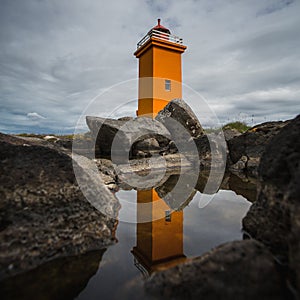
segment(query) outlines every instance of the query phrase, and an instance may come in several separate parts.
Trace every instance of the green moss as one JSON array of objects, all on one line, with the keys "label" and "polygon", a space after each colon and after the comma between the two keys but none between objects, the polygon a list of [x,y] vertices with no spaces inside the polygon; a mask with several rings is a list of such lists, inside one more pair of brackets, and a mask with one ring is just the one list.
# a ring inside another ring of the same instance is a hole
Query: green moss
[{"label": "green moss", "polygon": [[245,124],[246,123],[238,121],[236,122],[232,122],[227,124],[222,127],[223,130],[230,129],[235,129],[242,133],[248,130],[250,127]]}]

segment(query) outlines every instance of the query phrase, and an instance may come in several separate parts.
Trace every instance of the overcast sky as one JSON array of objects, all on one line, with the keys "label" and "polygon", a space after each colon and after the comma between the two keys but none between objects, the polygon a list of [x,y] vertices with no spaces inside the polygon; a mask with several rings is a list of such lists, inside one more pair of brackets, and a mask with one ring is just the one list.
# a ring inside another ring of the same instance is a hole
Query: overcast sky
[{"label": "overcast sky", "polygon": [[[242,120],[251,124],[271,120],[282,120],[295,117],[300,111],[300,0],[293,0],[202,0],[171,1],[139,0],[113,1],[82,0],[1,0],[0,19],[0,132],[50,132],[60,134],[72,132],[79,117],[93,98],[110,87],[124,81],[137,79],[137,60],[133,55],[137,43],[157,22],[157,18],[162,18],[162,24],[170,29],[172,33],[181,37],[188,48],[182,57],[183,63],[183,79],[185,84],[202,95],[222,123],[233,120]],[[124,92],[118,99],[98,98],[102,107],[96,114],[106,116],[112,111],[118,111],[117,115],[135,113],[136,102]],[[185,99],[199,115],[202,106],[194,100]],[[116,109],[119,105],[131,99],[129,109]],[[133,95],[137,95],[137,91],[133,91]]]}]

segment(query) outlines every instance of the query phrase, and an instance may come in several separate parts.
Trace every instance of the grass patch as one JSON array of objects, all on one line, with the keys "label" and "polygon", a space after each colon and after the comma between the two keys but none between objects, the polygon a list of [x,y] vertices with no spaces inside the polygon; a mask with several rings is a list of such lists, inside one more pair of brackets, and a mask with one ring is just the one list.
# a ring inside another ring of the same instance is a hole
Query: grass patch
[{"label": "grass patch", "polygon": [[236,122],[232,122],[227,124],[222,127],[223,130],[230,129],[234,129],[240,132],[241,133],[242,133],[248,130],[250,127],[243,122],[238,121]]}]

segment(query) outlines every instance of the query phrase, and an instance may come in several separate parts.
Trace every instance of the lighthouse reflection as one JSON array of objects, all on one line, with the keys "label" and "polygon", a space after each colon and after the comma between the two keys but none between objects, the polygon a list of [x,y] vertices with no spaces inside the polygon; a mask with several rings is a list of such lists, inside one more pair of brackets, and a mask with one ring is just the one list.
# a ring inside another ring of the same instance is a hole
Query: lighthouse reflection
[{"label": "lighthouse reflection", "polygon": [[202,174],[197,175],[198,179],[195,188],[191,188],[190,183],[192,176],[189,168],[185,174],[182,172],[172,172],[166,173],[161,183],[146,190],[137,190],[137,207],[136,244],[131,251],[134,257],[134,265],[147,277],[156,271],[160,271],[171,267],[188,260],[184,252],[184,239],[183,232],[184,208],[191,202],[198,191],[203,191],[202,187],[207,181],[207,177]]},{"label": "lighthouse reflection", "polygon": [[[152,272],[162,270],[185,261],[186,257],[183,252],[183,211],[181,210],[175,211],[160,197],[155,189],[143,191],[137,191],[137,204],[148,204],[146,205],[138,205],[137,214],[136,245],[132,250],[134,257],[134,262],[137,268],[146,276],[150,275]],[[143,222],[143,220],[151,220],[147,222]]]}]

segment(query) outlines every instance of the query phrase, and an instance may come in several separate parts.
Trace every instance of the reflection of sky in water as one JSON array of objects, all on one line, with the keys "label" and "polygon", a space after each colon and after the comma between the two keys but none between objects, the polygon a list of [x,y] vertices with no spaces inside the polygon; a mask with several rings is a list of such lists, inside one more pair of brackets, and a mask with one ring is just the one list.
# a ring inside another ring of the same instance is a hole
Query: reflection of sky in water
[{"label": "reflection of sky in water", "polygon": [[213,198],[205,208],[199,208],[199,203],[200,193],[196,194],[193,200],[184,210],[184,253],[188,256],[197,256],[224,242],[242,238],[241,230],[241,226],[242,219],[248,210],[251,203],[247,201],[244,197],[236,195],[234,191],[220,190]]},{"label": "reflection of sky in water", "polygon": [[125,190],[120,190],[116,195],[120,202],[122,207],[119,213],[119,218],[122,220],[129,220],[133,223],[136,223],[137,217],[137,193],[135,190],[123,191]]},{"label": "reflection of sky in water", "polygon": [[[194,198],[184,210],[184,254],[188,257],[198,256],[218,245],[225,242],[242,238],[241,227],[241,222],[251,203],[241,196],[236,195],[233,191],[220,190],[204,208],[199,208],[199,201],[202,195],[198,192]],[[116,235],[118,240],[117,244],[108,248],[103,257],[98,272],[91,278],[86,287],[79,295],[77,299],[140,299],[146,297],[143,294],[143,284],[141,272],[134,265],[134,258],[131,252],[132,248],[136,245],[136,224],[123,222],[119,222]],[[136,217],[136,191],[133,190],[129,191],[118,191],[117,196],[122,204],[122,208],[120,212],[120,216],[132,219]]]}]

